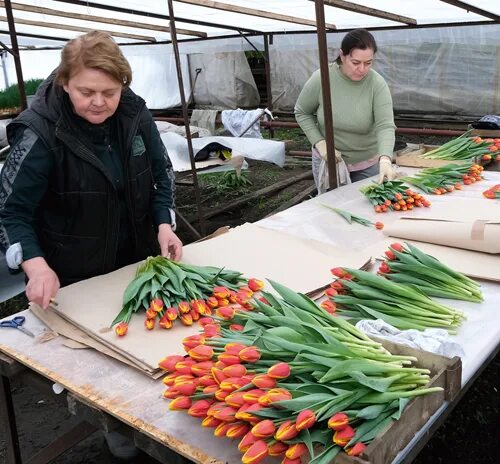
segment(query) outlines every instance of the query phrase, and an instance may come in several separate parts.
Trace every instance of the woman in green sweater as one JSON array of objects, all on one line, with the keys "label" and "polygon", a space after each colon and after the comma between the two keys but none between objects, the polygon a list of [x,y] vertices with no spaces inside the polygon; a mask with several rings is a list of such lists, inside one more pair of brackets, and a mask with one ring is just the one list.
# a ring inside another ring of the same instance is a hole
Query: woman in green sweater
[{"label": "woman in green sweater", "polygon": [[[395,129],[392,100],[388,86],[382,76],[372,69],[373,62],[377,47],[374,37],[364,29],[350,31],[343,39],[339,57],[329,67],[334,133],[335,155],[338,161],[345,160],[352,182],[379,174],[379,183],[386,178],[390,180],[394,178],[394,171],[392,167],[392,157],[395,140]],[[313,146],[313,170],[317,184],[318,167],[322,159],[326,159],[326,146],[324,126],[324,119],[320,72],[317,69],[304,86],[295,105],[295,118]]]}]

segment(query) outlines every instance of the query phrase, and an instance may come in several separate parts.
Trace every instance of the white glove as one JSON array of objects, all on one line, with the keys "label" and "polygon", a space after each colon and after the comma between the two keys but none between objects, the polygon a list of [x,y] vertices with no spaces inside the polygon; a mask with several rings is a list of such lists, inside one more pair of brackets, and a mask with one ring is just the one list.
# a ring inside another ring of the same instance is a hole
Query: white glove
[{"label": "white glove", "polygon": [[[323,139],[316,143],[315,147],[322,159],[326,161],[327,157],[327,150],[326,141]],[[342,161],[342,157],[341,153],[337,150],[335,148],[335,154],[336,162],[338,162]]]},{"label": "white glove", "polygon": [[393,180],[395,177],[395,171],[392,166],[392,160],[387,156],[381,156],[379,162],[379,176],[378,183],[381,184],[383,183],[385,178],[389,181]]}]

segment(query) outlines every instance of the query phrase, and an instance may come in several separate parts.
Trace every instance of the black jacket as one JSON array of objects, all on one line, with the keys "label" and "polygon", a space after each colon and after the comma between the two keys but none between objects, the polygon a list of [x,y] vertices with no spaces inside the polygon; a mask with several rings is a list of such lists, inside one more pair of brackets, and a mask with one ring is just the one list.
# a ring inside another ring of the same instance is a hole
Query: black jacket
[{"label": "black jacket", "polygon": [[[124,264],[138,261],[159,251],[156,235],[158,224],[173,223],[170,212],[174,207],[174,185],[172,168],[155,124],[143,100],[128,89],[123,92],[117,111],[111,119],[116,137],[113,142],[122,172],[123,187],[118,189],[113,175],[95,152],[78,123],[78,117],[73,112],[66,93],[50,76],[40,87],[31,108],[25,111],[8,126],[8,136],[11,149],[0,178],[0,247],[4,250],[14,243],[21,242],[24,260],[42,255],[58,276],[63,285],[111,271]],[[130,248],[119,251],[119,237],[123,235],[123,219],[119,214],[126,210]]]}]

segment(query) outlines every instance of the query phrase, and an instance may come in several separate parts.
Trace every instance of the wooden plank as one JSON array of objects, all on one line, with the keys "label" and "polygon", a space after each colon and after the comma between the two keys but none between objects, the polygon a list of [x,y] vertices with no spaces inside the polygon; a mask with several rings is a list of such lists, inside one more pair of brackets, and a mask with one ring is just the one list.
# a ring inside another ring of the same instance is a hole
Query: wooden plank
[{"label": "wooden plank", "polygon": [[[178,2],[225,11],[269,19],[304,25],[316,27],[316,20],[310,20],[282,14],[245,7],[220,2],[211,0],[175,0]],[[336,29],[336,25],[329,23],[325,24],[327,29]]]},{"label": "wooden plank", "polygon": [[[151,24],[147,23],[131,21],[120,19],[110,18],[99,16],[76,13],[31,5],[26,5],[18,3],[11,3],[12,7],[14,10],[38,13],[45,15],[49,15],[96,22],[150,30],[170,33],[170,27]],[[206,39],[207,35],[205,32],[176,28],[177,34],[194,36]],[[0,7],[4,7],[4,1],[0,1]]]},{"label": "wooden plank", "polygon": [[491,19],[497,22],[500,22],[500,15],[491,12],[478,7],[468,3],[458,0],[440,0],[443,2],[451,5],[465,10],[468,12],[472,12],[477,14]]},{"label": "wooden plank", "polygon": [[342,0],[324,0],[324,4],[330,6],[337,8],[343,9],[349,11],[367,15],[380,18],[387,19],[392,21],[404,23],[410,25],[416,25],[417,23],[416,19],[404,16],[391,13],[373,8],[371,8],[361,5]]},{"label": "wooden plank", "polygon": [[[81,26],[72,26],[64,24],[52,23],[31,20],[16,18],[15,21],[18,24],[29,25],[47,28],[51,28],[61,30],[67,30],[81,32],[90,32],[96,29],[94,28],[88,28]],[[103,30],[103,32],[106,32],[113,36],[138,40],[141,40],[149,42],[156,42],[156,39],[153,37],[134,34],[115,32],[113,31]],[[4,16],[0,16],[0,22],[7,22],[7,18]]]},{"label": "wooden plank", "polygon": [[45,464],[49,463],[54,459],[62,454],[92,434],[97,430],[94,426],[86,422],[80,422],[80,423],[45,447],[43,448],[27,460],[26,459],[25,464]]},{"label": "wooden plank", "polygon": [[283,180],[272,185],[240,197],[235,201],[227,204],[219,208],[217,208],[204,214],[204,219],[210,218],[227,211],[234,209],[251,201],[261,196],[269,194],[283,189],[292,184],[312,177],[312,172],[308,171],[288,179]]}]

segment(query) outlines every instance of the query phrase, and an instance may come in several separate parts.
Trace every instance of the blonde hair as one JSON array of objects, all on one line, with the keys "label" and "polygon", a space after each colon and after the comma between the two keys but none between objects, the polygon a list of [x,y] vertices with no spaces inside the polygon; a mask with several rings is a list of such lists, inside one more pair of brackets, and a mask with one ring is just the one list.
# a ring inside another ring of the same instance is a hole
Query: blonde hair
[{"label": "blonde hair", "polygon": [[55,79],[57,84],[62,85],[66,85],[71,77],[77,73],[83,68],[88,68],[100,70],[108,74],[117,81],[121,83],[124,88],[128,87],[132,80],[132,71],[129,63],[112,37],[107,33],[95,30],[71,40],[65,45],[61,53],[61,61],[57,71]]}]

